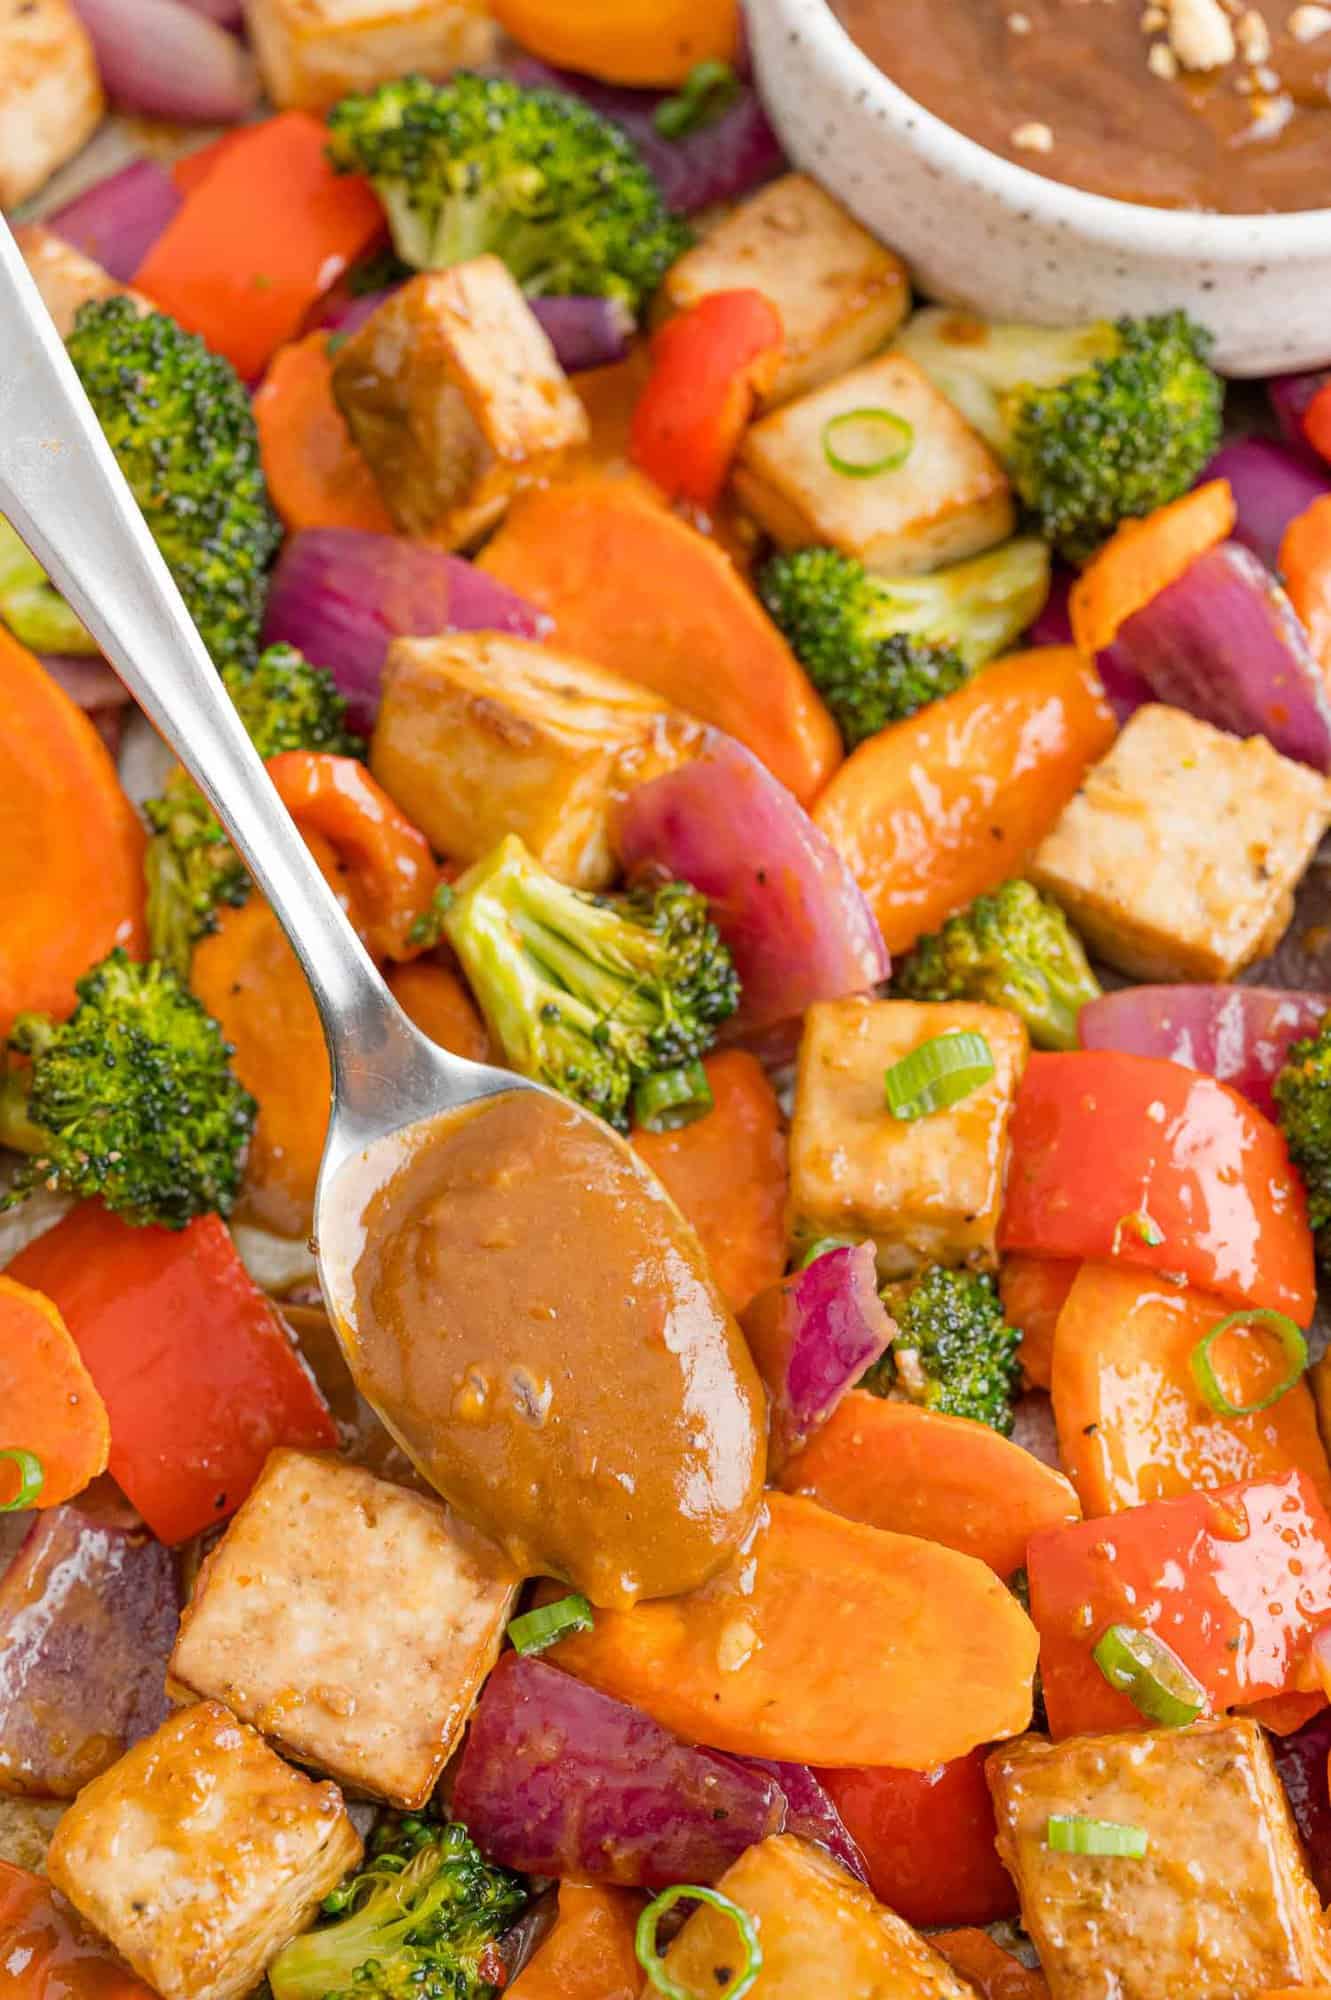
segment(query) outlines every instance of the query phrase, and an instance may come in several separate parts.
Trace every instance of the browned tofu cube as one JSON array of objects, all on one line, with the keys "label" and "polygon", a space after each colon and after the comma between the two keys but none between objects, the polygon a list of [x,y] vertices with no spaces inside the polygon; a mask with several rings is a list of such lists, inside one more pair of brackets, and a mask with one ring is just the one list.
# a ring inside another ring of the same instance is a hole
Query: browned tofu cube
[{"label": "browned tofu cube", "polygon": [[[881,574],[916,574],[980,553],[1011,536],[1016,518],[1008,478],[994,454],[911,360],[893,351],[766,415],[747,432],[732,479],[737,496],[760,523],[784,548],[829,544]],[[860,469],[847,471],[837,459]]]},{"label": "browned tofu cube", "polygon": [[753,193],[671,267],[664,284],[664,300],[673,311],[687,310],[712,293],[748,287],[762,292],[780,311],[786,337],[782,366],[764,401],[770,408],[854,368],[887,343],[905,316],[910,300],[909,280],[899,257],[876,241],[837,201],[808,176],[792,172]]},{"label": "browned tofu cube", "polygon": [[49,1879],[165,2000],[245,2000],[278,1950],[307,1925],[321,1900],[360,1859],[362,1848],[336,1785],[304,1777],[285,1764],[258,1735],[217,1703],[205,1702],[177,1713],[82,1791],[59,1823],[46,1861]]},{"label": "browned tofu cube", "polygon": [[245,0],[246,21],[269,97],[278,107],[323,110],[348,93],[369,90],[383,82],[414,73],[440,78],[457,68],[483,65],[494,53],[498,30],[484,0]]},{"label": "browned tofu cube", "polygon": [[553,473],[567,449],[586,441],[587,412],[564,375],[552,346],[508,269],[497,257],[484,256],[439,272],[418,275],[389,298],[339,351],[333,366],[333,393],[374,472],[386,504],[401,530],[449,548],[467,547],[498,521],[514,492]]},{"label": "browned tofu cube", "polygon": [[283,1449],[272,1452],[257,1483],[203,1566],[170,1663],[172,1681],[194,1695],[214,1697],[276,1741],[285,1752],[354,1788],[404,1808],[419,1808],[431,1794],[500,1647],[518,1581],[495,1549],[456,1521],[442,1504],[336,1458]]},{"label": "browned tofu cube", "polygon": [[[1004,1190],[1008,1123],[1029,1046],[1024,1025],[1007,1011],[978,1005],[853,998],[813,1005],[806,1013],[800,1047],[790,1143],[789,1233],[798,1247],[832,1234],[873,1238],[881,1277],[905,1277],[934,1263],[995,1269],[997,1224]],[[989,1044],[995,1074],[954,1106],[914,1120],[900,1120],[887,1108],[885,1072],[932,1038],[957,1031],[979,1032]]]},{"label": "browned tofu cube", "polygon": [[90,39],[70,0],[0,0],[0,210],[12,210],[34,193],[88,141],[99,123],[106,105]]},{"label": "browned tofu cube", "polygon": [[369,761],[376,777],[443,855],[462,861],[478,859],[508,833],[518,833],[537,860],[560,879],[584,889],[604,888],[617,874],[609,833],[618,777],[624,757],[646,746],[670,715],[665,703],[642,687],[550,648],[492,633],[463,633],[432,639],[397,640],[390,649]]},{"label": "browned tofu cube", "polygon": [[1280,755],[1263,736],[1242,740],[1176,709],[1153,703],[1136,711],[1037,851],[1027,872],[1064,908],[1095,954],[1126,973],[1146,980],[1227,981],[1273,948],[1290,922],[1295,889],[1331,817],[1331,789],[1319,774]]},{"label": "browned tofu cube", "polygon": [[[718,1889],[756,1920],[763,1966],[751,1991],[752,2000],[974,2000],[974,1991],[923,1938],[820,1849],[793,1836],[777,1835],[748,1848],[721,1879]],[[663,1954],[670,1975],[686,1992],[702,1995],[721,1991],[734,1978],[744,1949],[733,1919],[702,1904]]]},{"label": "browned tofu cube", "polygon": [[41,225],[31,224],[15,228],[14,237],[59,334],[64,338],[71,332],[79,307],[91,301],[118,295],[129,296],[142,311],[150,310],[148,300],[112,279],[98,263]]},{"label": "browned tofu cube", "polygon": [[[1023,1922],[1039,1952],[1053,2000],[1251,2000],[1264,1989],[1317,1983],[1331,1976],[1326,1933],[1289,1807],[1262,1730],[1250,1719],[1234,1717],[1180,1729],[1062,1740],[1028,1736],[994,1750],[986,1765],[997,1816],[999,1853],[1019,1886]],[[1090,1818],[1141,1829],[1148,1840],[1143,1858],[1055,1853],[1047,1843],[1050,1816]]]}]

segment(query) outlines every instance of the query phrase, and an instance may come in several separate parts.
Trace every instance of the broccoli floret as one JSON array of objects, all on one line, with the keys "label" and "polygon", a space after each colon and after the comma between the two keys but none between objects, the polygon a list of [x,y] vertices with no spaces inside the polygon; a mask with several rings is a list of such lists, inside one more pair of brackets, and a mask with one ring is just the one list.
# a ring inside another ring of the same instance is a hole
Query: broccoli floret
[{"label": "broccoli floret", "polygon": [[1127,518],[1145,516],[1191,487],[1219,443],[1224,385],[1206,362],[1211,336],[1181,312],[1062,330],[970,320],[939,307],[917,314],[899,343],[1005,458],[1019,495],[1045,537],[1074,562],[1086,559]]},{"label": "broccoli floret", "polygon": [[919,940],[894,973],[894,991],[916,1001],[965,1000],[1009,1009],[1023,1019],[1037,1048],[1066,1051],[1077,1047],[1079,1008],[1102,993],[1082,946],[1062,910],[1026,880],[1015,879],[980,897],[936,932]]},{"label": "broccoli floret", "polygon": [[1319,1257],[1324,1264],[1331,1265],[1331,1013],[1327,1014],[1315,1034],[1292,1043],[1273,1086],[1278,1116],[1292,1158],[1306,1187],[1310,1223],[1317,1237]]},{"label": "broccoli floret", "polygon": [[119,295],[82,306],[67,344],[71,359],[151,530],[215,664],[252,663],[264,605],[267,569],[280,539],[280,527],[270,504],[260,462],[257,432],[245,389],[229,363],[162,313],[139,314],[129,299]]},{"label": "broccoli floret", "polygon": [[1049,592],[1050,552],[1040,539],[1028,537],[930,575],[887,579],[870,574],[858,561],[829,548],[815,547],[773,557],[760,573],[759,590],[764,603],[831,710],[849,748],[961,686],[976,669],[1008,648],[1038,615]]},{"label": "broccoli floret", "polygon": [[1013,1400],[1021,1379],[1016,1353],[1021,1335],[1006,1323],[993,1279],[981,1274],[934,1265],[916,1278],[885,1286],[881,1296],[898,1329],[889,1348],[863,1379],[863,1386],[880,1396],[899,1396],[937,1411],[979,1421],[1008,1436],[1013,1429]]},{"label": "broccoli floret", "polygon": [[[151,830],[146,859],[149,940],[152,954],[186,978],[195,941],[215,928],[219,908],[241,906],[249,894],[249,877],[203,795],[185,771],[178,769],[167,779],[162,796],[143,802]],[[258,752],[265,759],[294,748],[360,755],[365,745],[345,727],[346,704],[329,672],[311,665],[289,644],[268,647],[252,668],[234,664],[223,668],[222,679]]]},{"label": "broccoli floret", "polygon": [[179,1228],[204,1212],[230,1213],[258,1107],[228,1066],[231,1051],[215,1021],[169,969],[158,963],[137,963],[118,948],[76,983],[77,1008],[63,1024],[37,1013],[19,1014],[11,1032],[0,1090],[0,1142],[29,1154],[0,1209],[12,1208],[38,1185],[81,1199],[95,1196],[133,1224]]},{"label": "broccoli floret", "polygon": [[590,896],[563,885],[541,869],[517,836],[509,836],[459,880],[442,924],[509,1064],[529,1077],[549,1084],[626,1131],[632,1094],[649,1077],[689,1065],[711,1045],[717,1026],[735,1011],[740,992],[734,966],[699,893],[678,880],[616,896]]},{"label": "broccoli floret", "polygon": [[100,650],[7,520],[0,516],[0,619],[20,642],[39,653],[93,656]]},{"label": "broccoli floret", "polygon": [[635,311],[690,239],[686,226],[668,213],[654,177],[632,142],[621,129],[578,100],[546,88],[527,89],[510,80],[460,73],[441,85],[413,75],[343,99],[329,114],[330,157],[340,170],[368,175],[385,207],[397,250],[416,269],[437,269],[487,253],[500,257],[529,295],[590,293],[619,297]]},{"label": "broccoli floret", "polygon": [[439,1824],[413,1816],[383,1823],[372,1839],[369,1859],[323,1902],[324,1921],[286,1946],[268,1968],[273,2000],[488,2000],[502,1989],[507,1977],[498,1942],[524,1907],[528,1895],[519,1877],[485,1863],[462,1824]]}]

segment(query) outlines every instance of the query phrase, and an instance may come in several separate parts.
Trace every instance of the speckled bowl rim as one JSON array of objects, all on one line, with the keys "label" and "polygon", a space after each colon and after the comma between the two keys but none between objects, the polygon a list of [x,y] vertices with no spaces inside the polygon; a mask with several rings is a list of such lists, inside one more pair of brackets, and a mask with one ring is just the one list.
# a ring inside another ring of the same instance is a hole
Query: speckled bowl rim
[{"label": "speckled bowl rim", "polygon": [[806,46],[813,60],[830,75],[840,72],[840,85],[853,105],[903,128],[915,153],[944,177],[968,177],[1027,219],[1038,219],[1115,249],[1194,260],[1200,257],[1250,266],[1255,253],[1281,262],[1331,252],[1331,207],[1276,213],[1218,214],[1214,212],[1158,208],[1097,194],[1040,175],[973,140],[919,102],[875,65],[833,13],[828,0],[747,0],[752,9],[781,7],[787,41]]}]

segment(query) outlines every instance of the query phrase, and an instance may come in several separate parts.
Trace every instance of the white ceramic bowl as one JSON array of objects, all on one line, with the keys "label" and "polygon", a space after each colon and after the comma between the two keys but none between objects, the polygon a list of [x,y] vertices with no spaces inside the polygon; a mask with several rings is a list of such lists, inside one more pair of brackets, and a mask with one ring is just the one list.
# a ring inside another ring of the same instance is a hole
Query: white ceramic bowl
[{"label": "white ceramic bowl", "polygon": [[748,0],[747,17],[756,71],[767,108],[792,160],[836,193],[867,227],[903,256],[930,297],[995,316],[1054,324],[1183,307],[1214,331],[1216,366],[1233,375],[1255,376],[1331,363],[1331,208],[1289,214],[1226,216],[1154,209],[1086,193],[1017,166],[960,134],[894,84],[857,48],[823,0]]}]

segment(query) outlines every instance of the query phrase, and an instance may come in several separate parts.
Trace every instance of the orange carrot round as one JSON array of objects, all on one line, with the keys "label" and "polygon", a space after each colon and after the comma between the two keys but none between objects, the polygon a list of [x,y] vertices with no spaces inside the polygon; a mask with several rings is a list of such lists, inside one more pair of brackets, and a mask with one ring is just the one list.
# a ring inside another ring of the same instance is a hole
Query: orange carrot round
[{"label": "orange carrot round", "polygon": [[278,350],[252,402],[264,471],[275,508],[288,531],[334,527],[389,534],[395,529],[369,465],[353,439],[331,391],[331,369],[325,332],[315,332]]},{"label": "orange carrot round", "polygon": [[1194,560],[1231,534],[1237,513],[1229,482],[1219,478],[1193,490],[1141,520],[1126,520],[1086,567],[1071,589],[1069,609],[1075,643],[1090,658],[1110,644],[1121,625],[1185,572]]},{"label": "orange carrot round", "polygon": [[478,1062],[490,1060],[491,1048],[488,1032],[461,977],[447,966],[422,959],[388,968],[385,981],[414,1024],[439,1045],[461,1057]]},{"label": "orange carrot round", "polygon": [[974,1927],[932,1933],[928,1942],[987,2000],[1048,2000],[1049,1986],[1041,1973],[1031,1970],[995,1943],[986,1931]]},{"label": "orange carrot round", "polygon": [[998,1283],[1006,1320],[1023,1336],[1017,1354],[1029,1383],[1045,1390],[1049,1389],[1056,1322],[1081,1265],[1077,1259],[1043,1257],[1024,1253],[1011,1253],[1002,1259]]},{"label": "orange carrot round", "polygon": [[[39,1508],[54,1506],[72,1498],[107,1468],[110,1436],[106,1407],[54,1302],[47,1295],[0,1275],[0,1452],[15,1450],[30,1453],[39,1460],[43,1477],[39,1493],[29,1504]],[[8,1504],[20,1488],[20,1470],[13,1461],[0,1459],[0,1505]]]},{"label": "orange carrot round", "polygon": [[634,1947],[636,1924],[645,1899],[632,1891],[564,1880],[559,1885],[556,1924],[506,1994],[506,2000],[638,2000],[643,1976]]},{"label": "orange carrot round", "polygon": [[323,752],[289,751],[268,760],[267,769],[277,791],[303,833],[317,832],[331,844],[341,862],[351,871],[353,891],[371,953],[376,957],[406,959],[425,947],[411,942],[410,931],[428,910],[440,876],[427,840],[358,760]]},{"label": "orange carrot round", "polygon": [[552,64],[577,70],[612,83],[668,88],[682,84],[699,61],[732,61],[737,51],[739,29],[738,0],[493,0],[491,11],[509,35],[531,53]]}]

